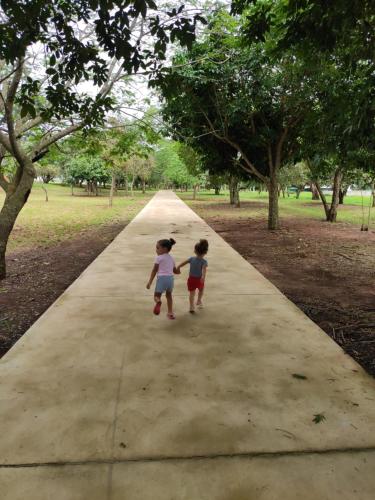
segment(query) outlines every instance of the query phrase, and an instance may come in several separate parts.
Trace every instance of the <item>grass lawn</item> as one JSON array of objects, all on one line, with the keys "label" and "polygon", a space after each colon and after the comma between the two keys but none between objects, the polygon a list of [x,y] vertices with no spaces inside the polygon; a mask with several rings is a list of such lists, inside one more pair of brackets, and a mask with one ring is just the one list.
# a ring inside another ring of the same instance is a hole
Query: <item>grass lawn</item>
[{"label": "grass lawn", "polygon": [[[154,193],[150,192],[143,194],[135,191],[133,196],[125,197],[123,190],[114,198],[113,207],[108,207],[108,191],[102,191],[100,196],[88,196],[84,189],[74,188],[74,196],[72,196],[70,187],[52,184],[45,185],[48,192],[49,201],[45,202],[45,195],[40,184],[35,183],[28,201],[22,210],[10,237],[8,247],[8,252],[40,246],[49,246],[74,236],[85,229],[107,223],[130,221],[147,202]],[[6,195],[0,188],[0,208]]]},{"label": "grass lawn", "polygon": [[[197,194],[197,199],[193,201],[191,192],[176,193],[194,209],[198,209],[204,218],[204,210],[207,210],[212,216],[215,209],[220,208],[220,216],[227,218],[262,218],[267,219],[268,201],[268,193],[264,192],[260,193],[252,191],[241,191],[240,198],[243,206],[239,209],[234,209],[229,206],[226,209],[224,205],[229,203],[229,192],[223,192],[219,195],[216,195],[212,192],[202,191]],[[279,208],[281,221],[283,217],[300,217],[324,220],[325,218],[323,206],[321,202],[311,200],[311,192],[302,192],[298,200],[293,193],[288,197],[285,198],[279,197]],[[364,213],[364,221],[367,225],[369,205],[372,199],[368,196],[361,198],[361,196],[346,196],[344,200],[344,205],[339,205],[337,221],[361,226],[362,222],[362,213]],[[375,208],[371,208],[371,215],[370,224],[373,228],[375,224]],[[330,202],[331,196],[328,195],[326,200]]]},{"label": "grass lawn", "polygon": [[[114,199],[113,207],[108,207],[108,198],[109,190],[102,190],[99,196],[88,196],[84,189],[75,188],[73,197],[70,187],[52,184],[46,185],[49,201],[45,202],[45,195],[40,183],[35,183],[29,199],[18,218],[8,244],[8,252],[40,246],[49,246],[72,237],[89,228],[103,224],[130,221],[147,202],[155,192],[141,193],[135,191],[133,196],[125,197],[122,190]],[[241,219],[252,218],[267,219],[268,196],[266,192],[241,191],[240,198],[243,203],[241,209],[234,209],[228,205],[229,197],[228,192],[223,192],[219,195],[214,195],[212,191],[200,191],[196,200],[192,200],[192,192],[176,193],[204,217],[205,213],[228,219]],[[303,192],[297,201],[294,194],[284,199],[280,196],[280,217],[301,217],[324,220],[324,212],[321,202],[311,200],[311,193]],[[362,200],[360,196],[346,196],[344,205],[339,206],[338,221],[358,225],[362,225]],[[365,220],[367,223],[369,197],[364,197],[363,201],[364,205]],[[375,209],[371,210],[372,228],[375,224]],[[4,192],[0,190],[0,207],[4,198]]]}]

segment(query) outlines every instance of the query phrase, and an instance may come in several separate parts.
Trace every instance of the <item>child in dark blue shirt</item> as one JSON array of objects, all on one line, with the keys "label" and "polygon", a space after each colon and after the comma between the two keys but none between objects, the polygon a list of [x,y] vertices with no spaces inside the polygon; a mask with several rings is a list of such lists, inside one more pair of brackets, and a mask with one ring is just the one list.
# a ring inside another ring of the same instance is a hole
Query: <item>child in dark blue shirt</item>
[{"label": "child in dark blue shirt", "polygon": [[208,264],[207,260],[203,258],[208,253],[208,240],[202,239],[194,246],[195,257],[191,257],[183,262],[176,268],[179,273],[181,267],[185,266],[186,264],[190,264],[190,270],[187,285],[189,293],[190,313],[195,313],[195,293],[198,288],[198,298],[196,303],[198,307],[203,307],[202,300]]}]

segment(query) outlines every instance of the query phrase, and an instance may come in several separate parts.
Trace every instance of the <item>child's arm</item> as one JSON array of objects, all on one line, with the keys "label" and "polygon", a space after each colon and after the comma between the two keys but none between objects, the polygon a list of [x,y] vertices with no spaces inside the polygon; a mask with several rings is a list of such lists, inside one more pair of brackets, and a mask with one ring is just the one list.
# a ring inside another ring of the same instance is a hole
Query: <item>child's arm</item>
[{"label": "child's arm", "polygon": [[207,265],[204,265],[202,269],[202,275],[201,280],[204,282],[206,278],[207,269]]},{"label": "child's arm", "polygon": [[188,259],[182,262],[182,263],[178,265],[176,269],[177,273],[175,274],[180,274],[180,268],[184,266],[190,262],[190,259]]},{"label": "child's arm", "polygon": [[153,268],[151,272],[150,278],[146,286],[147,289],[150,289],[152,283],[158,271],[159,265],[160,264],[154,264]]}]

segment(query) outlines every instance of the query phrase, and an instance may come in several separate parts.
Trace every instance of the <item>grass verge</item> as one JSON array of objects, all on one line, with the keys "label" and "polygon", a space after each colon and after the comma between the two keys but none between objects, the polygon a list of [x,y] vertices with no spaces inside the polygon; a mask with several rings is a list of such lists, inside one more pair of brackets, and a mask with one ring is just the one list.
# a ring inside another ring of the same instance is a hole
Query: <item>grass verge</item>
[{"label": "grass verge", "polygon": [[[102,190],[99,196],[88,196],[84,189],[74,188],[74,196],[72,196],[70,187],[53,184],[43,185],[47,189],[49,201],[45,202],[45,195],[41,184],[35,183],[28,201],[20,213],[10,237],[7,251],[10,252],[43,246],[47,247],[68,239],[89,228],[108,223],[129,222],[149,200],[154,193],[150,192],[146,193],[135,192],[130,196],[126,197],[122,191],[114,197],[113,206],[109,208],[108,197],[109,190]],[[1,207],[5,196],[3,191],[0,191],[0,205]]]}]

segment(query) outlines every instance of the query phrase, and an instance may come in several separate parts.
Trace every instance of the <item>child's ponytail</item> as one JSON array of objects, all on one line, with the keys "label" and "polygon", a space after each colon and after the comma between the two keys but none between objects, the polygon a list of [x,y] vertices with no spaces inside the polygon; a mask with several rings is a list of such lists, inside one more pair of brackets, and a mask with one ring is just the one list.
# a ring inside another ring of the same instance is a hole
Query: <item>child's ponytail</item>
[{"label": "child's ponytail", "polygon": [[165,248],[169,251],[171,250],[172,246],[176,244],[176,241],[172,238],[168,239],[163,239],[158,241],[159,245],[164,248]]},{"label": "child's ponytail", "polygon": [[195,250],[199,255],[203,255],[207,254],[209,245],[207,240],[205,239],[200,239],[200,240],[195,246]]}]

